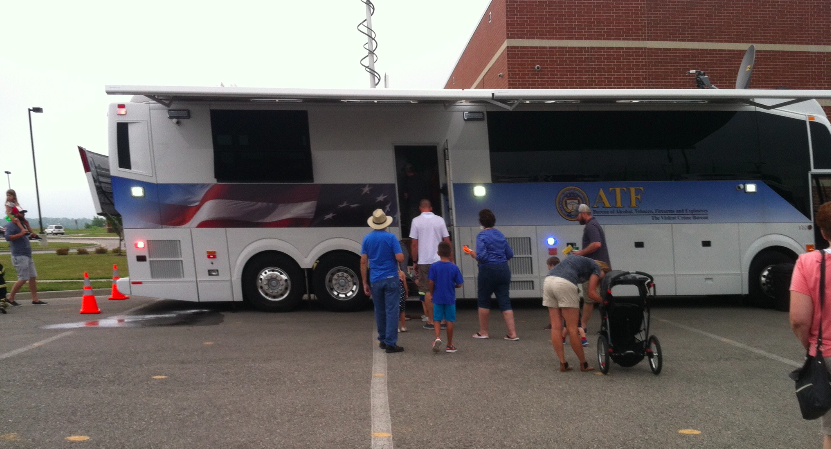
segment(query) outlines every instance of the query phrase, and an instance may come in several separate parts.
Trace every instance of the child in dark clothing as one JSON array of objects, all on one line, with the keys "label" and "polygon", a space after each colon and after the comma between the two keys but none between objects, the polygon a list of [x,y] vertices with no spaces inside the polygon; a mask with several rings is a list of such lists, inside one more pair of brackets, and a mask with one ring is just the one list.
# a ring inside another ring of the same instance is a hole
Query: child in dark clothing
[{"label": "child in dark clothing", "polygon": [[409,296],[408,289],[406,282],[406,277],[405,272],[399,269],[399,288],[400,292],[399,311],[400,311],[399,318],[399,325],[398,332],[406,332],[409,330],[405,327],[406,315],[406,300]]},{"label": "child in dark clothing", "polygon": [[4,276],[5,272],[4,268],[2,264],[0,264],[0,312],[5,314],[7,310],[4,310],[8,307],[7,294],[7,289],[5,280]]},{"label": "child in dark clothing", "polygon": [[[435,323],[446,322],[448,344],[444,350],[449,353],[453,353],[458,350],[453,344],[452,338],[456,319],[456,307],[455,288],[461,287],[464,281],[459,268],[450,260],[451,248],[449,243],[443,241],[438,244],[438,253],[440,261],[430,265],[428,276],[430,290],[433,296],[433,318]],[[440,338],[441,326],[437,325],[434,327],[435,333],[435,339],[432,346],[433,352],[439,352],[442,342]]]}]

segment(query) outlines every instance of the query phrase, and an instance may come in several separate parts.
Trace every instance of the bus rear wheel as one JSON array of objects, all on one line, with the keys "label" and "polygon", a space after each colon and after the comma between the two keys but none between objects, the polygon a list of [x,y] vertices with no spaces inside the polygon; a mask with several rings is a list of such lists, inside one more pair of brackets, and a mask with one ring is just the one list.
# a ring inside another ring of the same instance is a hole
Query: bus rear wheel
[{"label": "bus rear wheel", "polygon": [[318,299],[329,309],[340,311],[354,311],[364,308],[369,304],[368,297],[364,294],[360,271],[360,258],[353,254],[340,253],[327,255],[319,260],[314,270],[313,280],[314,291]]},{"label": "bus rear wheel", "polygon": [[776,290],[773,281],[773,274],[774,266],[784,263],[793,263],[794,259],[786,254],[776,251],[767,251],[757,255],[753,260],[750,266],[749,271],[748,302],[752,305],[758,307],[774,307],[776,300]]},{"label": "bus rear wheel", "polygon": [[263,253],[253,258],[247,263],[242,276],[244,299],[255,308],[264,311],[277,312],[294,310],[301,302],[305,284],[302,270],[290,257],[279,253]]}]

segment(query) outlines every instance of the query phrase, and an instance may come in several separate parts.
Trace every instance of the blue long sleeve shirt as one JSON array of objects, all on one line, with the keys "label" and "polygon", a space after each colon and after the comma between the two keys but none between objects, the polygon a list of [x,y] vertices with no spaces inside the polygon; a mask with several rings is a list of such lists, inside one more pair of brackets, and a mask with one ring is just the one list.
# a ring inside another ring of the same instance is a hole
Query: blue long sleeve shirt
[{"label": "blue long sleeve shirt", "polygon": [[513,252],[505,236],[499,230],[493,229],[482,230],[476,237],[476,259],[480,265],[487,265],[505,263],[514,256]]}]

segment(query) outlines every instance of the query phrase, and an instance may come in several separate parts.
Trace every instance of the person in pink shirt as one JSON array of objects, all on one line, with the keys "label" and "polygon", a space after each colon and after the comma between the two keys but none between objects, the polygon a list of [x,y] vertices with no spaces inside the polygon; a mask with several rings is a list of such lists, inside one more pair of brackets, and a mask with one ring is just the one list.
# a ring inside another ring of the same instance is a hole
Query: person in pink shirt
[{"label": "person in pink shirt", "polygon": [[[811,355],[815,355],[820,321],[822,319],[823,335],[823,344],[821,348],[823,355],[831,355],[831,257],[828,250],[820,250],[800,255],[795,265],[790,287],[790,325],[794,333],[801,343]],[[816,224],[820,228],[823,239],[828,241],[831,234],[831,201],[820,206],[816,215]],[[831,449],[831,411],[822,417],[823,449]],[[820,266],[822,257],[826,257],[825,294],[825,304],[820,308]],[[831,357],[825,356],[826,366],[831,362]]]}]

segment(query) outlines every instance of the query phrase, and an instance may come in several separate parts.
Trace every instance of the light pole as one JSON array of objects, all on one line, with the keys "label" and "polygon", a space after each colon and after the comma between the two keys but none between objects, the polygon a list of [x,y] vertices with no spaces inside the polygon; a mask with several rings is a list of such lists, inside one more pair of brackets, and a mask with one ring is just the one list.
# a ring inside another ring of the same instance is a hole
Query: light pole
[{"label": "light pole", "polygon": [[38,113],[42,113],[43,109],[39,107],[35,107],[31,108],[28,108],[28,113],[30,132],[31,146],[32,148],[33,164],[35,180],[36,194],[40,229],[40,233],[44,232],[42,220],[42,216],[39,199],[39,191],[38,186],[36,165],[35,158],[35,152],[34,148],[32,128],[31,113],[33,112]]},{"label": "light pole", "polygon": [[9,171],[5,171],[5,174],[7,174],[8,188],[11,189],[10,182],[10,176],[11,172]]}]

